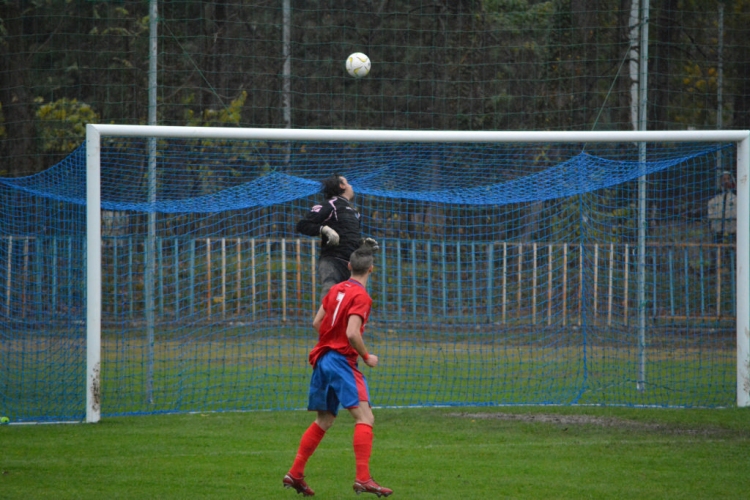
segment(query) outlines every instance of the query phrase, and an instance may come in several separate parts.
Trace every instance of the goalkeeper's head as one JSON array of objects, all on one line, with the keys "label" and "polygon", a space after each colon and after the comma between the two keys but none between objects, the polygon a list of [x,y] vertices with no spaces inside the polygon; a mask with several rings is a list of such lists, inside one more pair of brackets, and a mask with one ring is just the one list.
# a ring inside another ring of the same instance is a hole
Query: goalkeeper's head
[{"label": "goalkeeper's head", "polygon": [[362,276],[370,273],[373,269],[374,257],[374,250],[377,245],[374,240],[368,239],[363,241],[360,247],[351,254],[349,264],[353,276]]},{"label": "goalkeeper's head", "polygon": [[335,198],[333,197],[341,196],[351,201],[354,197],[353,189],[344,176],[335,173],[321,181],[321,192],[326,199]]}]

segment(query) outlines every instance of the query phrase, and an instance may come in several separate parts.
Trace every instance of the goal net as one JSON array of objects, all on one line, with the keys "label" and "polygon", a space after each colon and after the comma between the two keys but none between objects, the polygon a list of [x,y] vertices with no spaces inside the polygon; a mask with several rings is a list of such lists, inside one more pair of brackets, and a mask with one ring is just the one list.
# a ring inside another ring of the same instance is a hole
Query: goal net
[{"label": "goal net", "polygon": [[335,172],[346,176],[354,189],[364,235],[379,240],[375,271],[368,286],[374,302],[364,341],[382,361],[376,370],[365,369],[375,406],[573,404],[709,407],[747,404],[747,341],[736,334],[747,325],[748,265],[747,132],[624,132],[572,133],[410,132],[153,127],[88,125],[88,141],[62,162],[36,176],[1,180],[0,251],[1,405],[13,421],[98,420],[100,416],[202,411],[304,409],[310,372],[306,356],[318,338],[310,323],[321,298],[315,270],[320,241],[295,233],[295,225],[320,198],[320,180]]}]

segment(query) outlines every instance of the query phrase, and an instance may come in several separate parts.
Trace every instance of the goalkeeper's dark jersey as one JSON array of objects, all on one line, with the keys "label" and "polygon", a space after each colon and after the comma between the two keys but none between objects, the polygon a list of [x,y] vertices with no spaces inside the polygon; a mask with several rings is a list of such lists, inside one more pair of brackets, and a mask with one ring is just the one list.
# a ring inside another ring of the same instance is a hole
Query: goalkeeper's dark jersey
[{"label": "goalkeeper's dark jersey", "polygon": [[[321,236],[321,257],[327,256],[339,258],[348,261],[352,252],[359,247],[361,239],[361,232],[360,215],[346,198],[338,196],[328,200],[322,204],[313,206],[309,213],[297,225],[297,232],[310,236]],[[338,245],[328,245],[326,237],[319,234],[321,226],[328,226],[339,234],[340,240]]]}]

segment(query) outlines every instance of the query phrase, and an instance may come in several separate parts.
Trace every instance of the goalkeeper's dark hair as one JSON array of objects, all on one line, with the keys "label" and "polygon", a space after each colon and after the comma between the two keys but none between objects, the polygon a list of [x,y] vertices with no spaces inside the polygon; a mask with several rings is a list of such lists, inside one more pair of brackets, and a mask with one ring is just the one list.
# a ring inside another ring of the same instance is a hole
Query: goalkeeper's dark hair
[{"label": "goalkeeper's dark hair", "polygon": [[350,257],[350,264],[353,275],[362,275],[366,273],[374,263],[374,248],[376,244],[373,239],[369,241],[365,240],[358,249],[353,252]]},{"label": "goalkeeper's dark hair", "polygon": [[344,190],[341,186],[341,175],[335,173],[330,176],[326,178],[321,181],[322,187],[321,192],[326,200],[343,194]]}]

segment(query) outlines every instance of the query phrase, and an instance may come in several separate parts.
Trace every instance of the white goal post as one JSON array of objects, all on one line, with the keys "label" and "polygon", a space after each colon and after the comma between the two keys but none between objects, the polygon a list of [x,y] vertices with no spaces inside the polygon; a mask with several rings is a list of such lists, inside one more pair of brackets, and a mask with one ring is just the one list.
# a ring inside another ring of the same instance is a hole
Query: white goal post
[{"label": "white goal post", "polygon": [[[96,422],[100,420],[102,285],[102,252],[100,162],[102,137],[121,137],[166,138],[300,141],[379,142],[419,142],[570,143],[618,142],[623,143],[668,142],[732,142],[737,144],[736,178],[737,182],[736,281],[736,328],[737,362],[736,403],[740,408],[750,405],[750,130],[561,132],[443,131],[330,130],[320,129],[220,128],[88,124],[86,131],[87,172],[86,177],[86,331],[87,339],[86,422]],[[150,169],[155,167],[155,160],[149,162]]]}]

